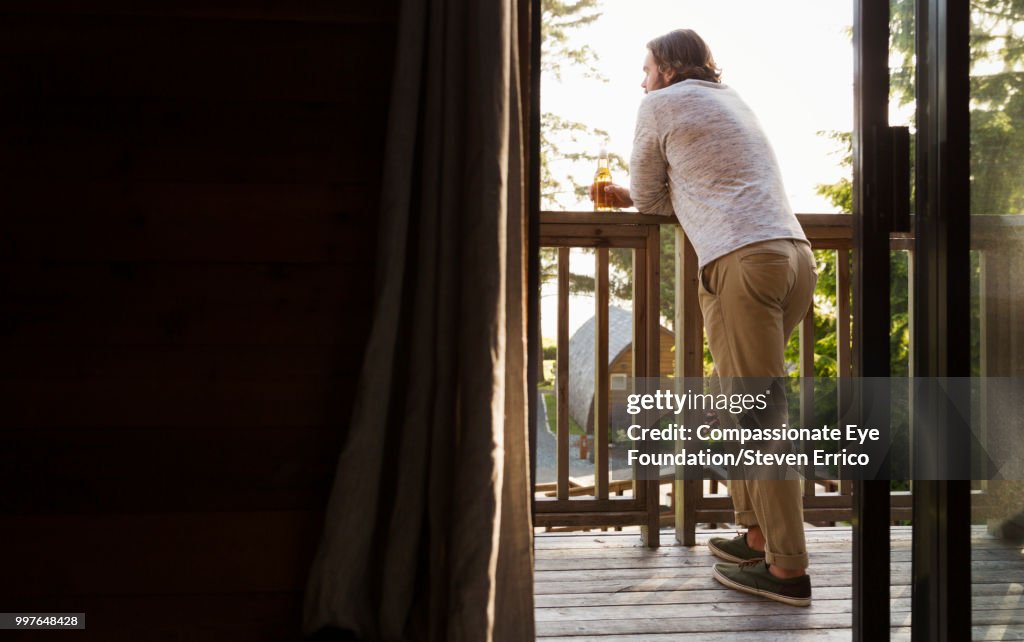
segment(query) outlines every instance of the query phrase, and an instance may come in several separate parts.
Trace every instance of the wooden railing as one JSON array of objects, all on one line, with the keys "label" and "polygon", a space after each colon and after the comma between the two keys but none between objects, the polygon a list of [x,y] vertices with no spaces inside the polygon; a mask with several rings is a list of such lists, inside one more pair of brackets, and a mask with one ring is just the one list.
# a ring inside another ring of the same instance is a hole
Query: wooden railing
[{"label": "wooden railing", "polygon": [[[677,537],[684,544],[693,545],[697,523],[732,522],[732,500],[726,495],[705,495],[702,479],[674,479],[670,476],[660,481],[632,481],[633,497],[608,499],[608,326],[608,248],[634,248],[634,376],[656,377],[659,351],[659,232],[662,225],[674,225],[676,237],[675,375],[689,378],[703,376],[704,360],[703,322],[697,298],[697,261],[695,252],[675,218],[627,213],[541,212],[541,247],[558,247],[557,432],[557,479],[551,489],[556,499],[538,498],[536,523],[540,526],[601,527],[641,524],[647,546],[658,546],[655,524],[663,523],[658,500],[660,483],[673,484],[672,501]],[[570,247],[596,247],[595,280],[595,358],[594,483],[591,488],[571,487],[568,473],[569,443],[568,419],[569,355],[568,314],[569,281],[568,264]],[[852,230],[852,216],[833,214],[803,214],[797,216],[814,249],[835,251],[837,291],[837,366],[840,377],[852,376],[852,311],[850,306]],[[805,520],[832,522],[851,518],[851,482],[809,479],[805,483]],[[814,313],[813,306],[799,327],[800,373],[814,373]],[[801,390],[800,403],[802,424],[812,425],[813,390]],[[893,519],[909,518],[909,494],[893,496]],[[910,235],[895,235],[892,249],[908,249]]]},{"label": "wooden railing", "polygon": [[[674,218],[624,213],[544,212],[541,218],[541,246],[558,248],[557,431],[557,478],[553,486],[554,500],[537,500],[537,524],[541,526],[597,527],[641,524],[646,545],[657,546],[657,527],[661,522],[658,481],[632,481],[632,497],[609,499],[608,418],[608,248],[624,247],[634,249],[634,301],[633,376],[658,377],[659,356],[659,226],[674,225],[676,230],[676,266],[675,371],[685,377],[700,377],[703,373],[703,325],[697,300],[696,254]],[[571,247],[595,247],[595,315],[594,484],[590,489],[571,488],[569,479],[568,346],[569,251]],[[850,281],[851,217],[840,215],[800,215],[800,221],[814,248],[836,250],[837,280],[837,363],[841,377],[852,374],[852,317],[849,303]],[[732,519],[731,499],[725,496],[704,496],[702,480],[668,480],[676,486],[672,492],[678,540],[692,545],[697,522],[726,522]],[[832,483],[833,492],[818,493],[818,485],[811,479],[804,486],[808,521],[834,521],[850,518],[850,483]],[[813,308],[800,326],[800,372],[813,372],[814,316]],[[810,392],[801,393],[801,413],[804,421],[814,402]],[[569,499],[585,492],[589,498]],[[623,484],[618,482],[616,490],[622,494]]]},{"label": "wooden railing", "polygon": [[[635,376],[658,377],[659,347],[660,221],[642,222],[635,216],[620,214],[603,215],[563,213],[543,213],[540,227],[541,247],[558,247],[558,293],[556,479],[553,498],[541,498],[536,501],[535,524],[539,526],[601,527],[639,525],[645,545],[658,547],[660,526],[659,481],[631,480],[631,497],[623,497],[620,483],[616,496],[609,497],[609,361],[608,357],[609,313],[609,248],[633,248],[633,302],[632,371]],[[572,492],[569,476],[569,250],[574,247],[595,248],[595,313],[594,460],[594,481],[588,498],[569,499]]]}]

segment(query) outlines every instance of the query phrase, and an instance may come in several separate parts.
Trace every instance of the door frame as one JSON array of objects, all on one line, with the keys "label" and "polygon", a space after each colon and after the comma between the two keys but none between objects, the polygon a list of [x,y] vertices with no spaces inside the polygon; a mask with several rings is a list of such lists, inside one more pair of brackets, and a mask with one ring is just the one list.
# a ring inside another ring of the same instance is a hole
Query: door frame
[{"label": "door frame", "polygon": [[[916,78],[917,118],[914,279],[914,320],[911,331],[912,371],[918,377],[970,377],[970,112],[970,0],[917,0],[915,10],[917,63]],[[912,595],[912,640],[971,640],[970,482],[965,480],[916,481],[913,488]],[[912,445],[913,463],[934,470],[958,470],[952,459],[970,454],[969,432],[953,424],[959,420],[959,413],[937,411],[932,425],[914,427]],[[924,438],[939,445],[928,449]]]},{"label": "door frame", "polygon": [[[970,0],[916,0],[917,78],[916,192],[914,217],[912,367],[915,376],[969,376],[969,261],[969,68]],[[893,215],[893,152],[888,121],[889,0],[854,0],[854,259],[853,305],[858,322],[854,328],[854,377],[889,377],[889,297],[867,296],[872,284],[889,282],[889,236]],[[912,636],[914,640],[970,640],[970,483],[966,481],[917,481],[913,488]],[[889,481],[855,481],[853,503],[853,630],[856,641],[889,639],[890,613]],[[528,284],[528,390],[535,390],[540,366],[539,305],[539,165],[540,117],[540,0],[522,0],[519,24],[529,23],[528,36],[520,38],[521,54],[529,53],[529,62],[520,69],[531,79],[523,103],[528,130],[529,247]],[[536,398],[528,396],[532,480],[535,475]],[[945,452],[969,452],[950,447]]]},{"label": "door frame", "polygon": [[[970,0],[915,0],[916,60],[916,142],[913,274],[911,374],[915,377],[970,377],[969,180]],[[903,174],[893,166],[894,148],[888,117],[889,0],[854,0],[855,87],[854,164],[854,307],[856,314],[854,369],[855,377],[889,377],[889,299],[870,292],[871,284],[889,283],[889,232],[893,226],[895,203],[892,176]],[[912,590],[912,639],[948,641],[971,639],[970,586],[970,481],[913,481]],[[888,640],[890,627],[889,481],[858,481],[854,488],[853,627],[855,640]],[[934,422],[911,431],[914,462],[919,468],[953,470],[923,457],[957,457],[970,451],[970,443],[959,443],[968,432]],[[934,451],[923,447],[926,439],[944,445]],[[952,419],[957,413],[927,413]]]},{"label": "door frame", "polygon": [[[890,305],[888,296],[878,296],[877,283],[890,283],[889,264],[892,192],[892,171],[888,117],[889,77],[889,0],[854,0],[854,102],[853,161],[853,224],[854,230],[853,279],[854,339],[853,374],[855,378],[889,376]],[[854,640],[884,640],[889,638],[890,621],[889,558],[890,484],[888,480],[854,481],[853,498],[853,565],[852,582],[853,616],[852,626]],[[860,414],[867,410],[856,406],[853,412]]]}]

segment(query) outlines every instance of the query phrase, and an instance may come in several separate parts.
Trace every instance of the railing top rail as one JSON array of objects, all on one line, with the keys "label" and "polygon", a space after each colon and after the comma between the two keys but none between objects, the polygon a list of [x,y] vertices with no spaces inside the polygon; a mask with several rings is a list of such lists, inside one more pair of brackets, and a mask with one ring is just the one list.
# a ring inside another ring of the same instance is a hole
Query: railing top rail
[{"label": "railing top rail", "polygon": [[[678,220],[673,216],[652,215],[631,212],[553,211],[540,211],[540,222],[543,230],[547,229],[547,241],[555,245],[580,245],[579,237],[599,239],[602,245],[629,246],[628,242],[620,240],[613,243],[611,239],[626,235],[634,235],[644,228],[654,225],[678,225]],[[853,235],[852,216],[845,214],[799,213],[797,217],[809,241],[817,249],[849,249],[852,244]],[[571,232],[575,243],[561,237]]]},{"label": "railing top rail", "polygon": [[[581,224],[628,225],[678,225],[678,219],[673,216],[645,214],[634,212],[554,211],[540,211],[540,222],[544,224]],[[849,214],[823,213],[798,213],[797,218],[805,225],[848,227],[852,227],[852,218]]]},{"label": "railing top rail", "polygon": [[[610,226],[669,225],[678,225],[678,220],[673,216],[653,215],[634,212],[554,211],[540,211],[541,224],[570,224]],[[995,242],[1018,242],[1024,238],[1024,215],[1019,214],[1001,215],[972,215],[972,242],[982,246]],[[797,217],[811,241],[852,238],[853,217],[846,213],[797,213]],[[911,232],[890,232],[890,238],[893,243],[893,249],[911,249],[915,233]]]}]

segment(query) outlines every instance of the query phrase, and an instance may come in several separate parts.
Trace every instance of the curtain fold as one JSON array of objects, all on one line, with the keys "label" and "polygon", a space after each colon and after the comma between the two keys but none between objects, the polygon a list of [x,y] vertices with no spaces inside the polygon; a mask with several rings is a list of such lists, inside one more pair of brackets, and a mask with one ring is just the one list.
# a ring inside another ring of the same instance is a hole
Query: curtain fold
[{"label": "curtain fold", "polygon": [[323,535],[308,580],[304,619],[307,634],[331,626],[350,631],[363,640],[533,640],[532,536],[526,426],[526,208],[516,0],[404,0],[401,10],[384,171],[374,319],[352,417],[328,504]]}]

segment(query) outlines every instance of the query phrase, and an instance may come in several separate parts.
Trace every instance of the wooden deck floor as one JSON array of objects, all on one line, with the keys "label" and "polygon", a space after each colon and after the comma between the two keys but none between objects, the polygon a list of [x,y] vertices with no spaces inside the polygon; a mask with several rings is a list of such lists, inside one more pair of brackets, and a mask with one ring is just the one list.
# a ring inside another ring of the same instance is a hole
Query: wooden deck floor
[{"label": "wooden deck floor", "polygon": [[[710,576],[714,559],[703,544],[712,536],[733,535],[733,531],[699,531],[697,547],[665,546],[654,551],[640,546],[637,532],[542,533],[536,536],[535,600],[538,639],[548,641],[686,641],[717,642],[736,639],[828,642],[851,639],[851,531],[847,528],[820,528],[807,530],[814,601],[809,608],[792,607],[724,588]],[[1021,549],[988,537],[981,526],[973,532],[973,636],[975,640],[1024,640],[1024,556]],[[892,640],[910,640],[910,527],[892,528]],[[674,542],[670,530],[662,533],[662,542]]]}]

